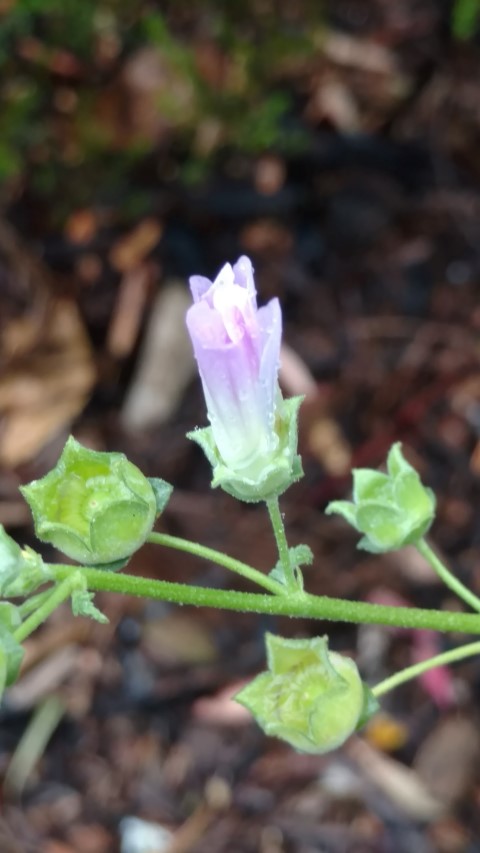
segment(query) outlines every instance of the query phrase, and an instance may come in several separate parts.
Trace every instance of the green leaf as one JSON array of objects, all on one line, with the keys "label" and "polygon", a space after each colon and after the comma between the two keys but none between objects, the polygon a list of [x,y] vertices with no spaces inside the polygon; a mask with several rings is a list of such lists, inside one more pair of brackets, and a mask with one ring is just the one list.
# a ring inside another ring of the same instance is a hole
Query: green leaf
[{"label": "green leaf", "polygon": [[93,567],[94,569],[102,571],[107,571],[116,572],[121,570],[127,566],[131,558],[129,557],[123,559],[117,560],[109,563],[95,564]]},{"label": "green leaf", "polygon": [[361,550],[373,554],[378,554],[385,553],[385,548],[382,547],[372,542],[367,536],[363,536],[358,542],[356,546],[357,550]]},{"label": "green leaf", "polygon": [[294,567],[298,567],[304,565],[310,565],[313,563],[314,555],[310,547],[305,544],[300,544],[290,548],[289,551],[291,562]]},{"label": "green leaf", "polygon": [[153,490],[155,496],[157,513],[157,517],[163,512],[170,498],[173,491],[173,486],[166,481],[160,478],[147,478]]},{"label": "green leaf", "polygon": [[356,728],[357,732],[360,729],[378,712],[380,705],[376,697],[369,686],[365,683],[363,683],[363,689],[364,693],[363,698],[363,706]]},{"label": "green leaf", "polygon": [[21,569],[22,561],[22,554],[20,546],[7,534],[4,528],[0,524],[0,595],[6,595],[5,591],[15,578]]},{"label": "green leaf", "polygon": [[394,494],[397,505],[414,521],[428,519],[432,522],[435,512],[435,498],[431,490],[423,486],[416,471],[412,470],[397,477],[394,483]]},{"label": "green leaf", "polygon": [[12,631],[18,627],[21,622],[21,618],[18,607],[12,603],[2,601],[0,604],[0,625],[9,630]]},{"label": "green leaf", "polygon": [[357,521],[358,529],[367,536],[374,546],[384,551],[394,550],[402,547],[405,533],[409,531],[405,529],[404,518],[395,506],[389,507],[379,503],[370,502],[360,505],[357,509]]},{"label": "green leaf", "polygon": [[388,493],[390,485],[390,480],[387,475],[370,469],[354,469],[352,473],[353,479],[353,498],[355,503],[359,503],[364,500],[382,500],[383,495]]},{"label": "green leaf", "polygon": [[7,685],[7,656],[0,643],[0,703],[3,697],[3,694]]},{"label": "green leaf", "polygon": [[416,471],[407,461],[404,457],[402,451],[402,446],[400,442],[397,442],[391,447],[387,457],[387,469],[390,477],[395,478],[403,474]]},{"label": "green leaf", "polygon": [[357,508],[352,502],[346,501],[333,501],[328,504],[325,510],[325,514],[329,515],[332,514],[337,514],[342,516],[350,525],[356,529],[358,529],[357,524]]},{"label": "green leaf", "polygon": [[[303,579],[298,568],[303,565],[311,565],[313,561],[314,557],[313,553],[309,546],[305,544],[299,544],[288,549],[291,564],[300,580],[303,589]],[[269,572],[269,576],[281,584],[285,585],[285,575],[281,560],[278,560],[274,568]]]},{"label": "green leaf", "polygon": [[107,624],[109,621],[108,617],[104,614],[93,604],[94,594],[87,590],[80,590],[82,589],[73,591],[71,599],[72,611],[74,616],[84,616],[103,624]]}]

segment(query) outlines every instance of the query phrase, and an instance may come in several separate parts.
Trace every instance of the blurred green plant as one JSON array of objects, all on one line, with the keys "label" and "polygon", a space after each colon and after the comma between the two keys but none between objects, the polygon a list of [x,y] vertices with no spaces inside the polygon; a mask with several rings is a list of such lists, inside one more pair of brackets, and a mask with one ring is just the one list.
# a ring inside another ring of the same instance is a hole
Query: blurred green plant
[{"label": "blurred green plant", "polygon": [[452,31],[455,38],[459,40],[470,40],[476,33],[480,15],[480,4],[479,0],[456,0],[453,4],[451,22],[452,20]]},{"label": "blurred green plant", "polygon": [[[61,186],[60,206],[51,204],[58,226],[75,207],[96,203],[127,204],[139,167],[150,158],[160,177],[173,173],[185,181],[197,181],[207,176],[219,152],[226,149],[252,155],[271,149],[288,151],[301,149],[305,141],[300,130],[289,128],[285,120],[292,106],[288,83],[315,53],[318,33],[322,28],[322,4],[305,2],[300,13],[293,3],[287,3],[279,10],[271,4],[210,1],[179,7],[178,3],[164,2],[161,10],[138,0],[126,4],[116,0],[20,0],[5,11],[0,29],[0,174],[7,197],[21,182],[47,201],[56,200]],[[125,88],[125,68],[148,48],[157,58],[165,77],[164,84],[152,82],[150,107],[165,128],[163,137],[137,126],[126,131],[121,112],[139,99]]]}]

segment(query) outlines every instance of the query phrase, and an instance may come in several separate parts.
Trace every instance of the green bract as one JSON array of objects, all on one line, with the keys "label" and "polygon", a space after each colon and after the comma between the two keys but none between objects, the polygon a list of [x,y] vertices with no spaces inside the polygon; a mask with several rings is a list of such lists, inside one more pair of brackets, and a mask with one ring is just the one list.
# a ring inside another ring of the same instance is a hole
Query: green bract
[{"label": "green bract", "polygon": [[368,469],[357,469],[353,471],[353,502],[337,501],[330,503],[326,510],[327,514],[338,513],[363,535],[357,547],[376,553],[397,549],[416,542],[424,536],[433,522],[435,511],[435,496],[430,489],[422,485],[418,473],[403,457],[400,443],[395,443],[387,456],[387,474]]},{"label": "green bract", "polygon": [[266,642],[269,671],[260,674],[234,698],[248,709],[266,734],[278,737],[302,752],[318,754],[333,750],[345,742],[358,726],[366,721],[376,708],[376,703],[371,693],[361,679],[354,661],[337,653],[328,651],[327,637],[301,640],[294,640],[266,634]]},{"label": "green bract", "polygon": [[213,469],[212,488],[219,487],[236,498],[248,502],[264,501],[281,494],[293,483],[300,479],[303,473],[300,457],[297,453],[298,433],[298,409],[304,397],[295,397],[279,401],[275,431],[278,437],[278,445],[275,451],[259,460],[255,476],[242,477],[241,472],[228,467],[223,461],[218,450],[211,427],[194,430],[186,436],[200,445]]},{"label": "green bract", "polygon": [[50,543],[74,560],[91,565],[108,564],[127,558],[143,544],[151,531],[157,515],[165,504],[172,489],[167,483],[155,481],[154,485],[121,453],[98,452],[86,448],[70,437],[55,468],[44,477],[25,486],[21,490],[32,511],[37,536],[43,541]]}]

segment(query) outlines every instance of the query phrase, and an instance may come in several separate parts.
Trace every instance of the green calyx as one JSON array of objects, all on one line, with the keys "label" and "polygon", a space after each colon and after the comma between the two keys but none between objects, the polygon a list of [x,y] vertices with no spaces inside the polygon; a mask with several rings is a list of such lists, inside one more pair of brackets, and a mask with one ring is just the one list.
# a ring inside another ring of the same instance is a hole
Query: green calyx
[{"label": "green calyx", "polygon": [[433,522],[435,511],[435,496],[430,489],[422,485],[418,474],[402,455],[401,445],[398,443],[392,446],[387,458],[387,474],[368,469],[356,469],[353,473],[353,501],[333,501],[326,509],[327,514],[337,513],[363,535],[357,547],[376,553],[397,549],[416,542],[424,536]]},{"label": "green calyx", "polygon": [[151,531],[156,518],[168,499],[172,488],[162,481],[150,481],[121,453],[98,452],[85,448],[70,436],[54,469],[41,479],[24,486],[21,491],[31,509],[38,538],[53,545],[74,560],[90,565],[107,564],[127,558],[143,544]]},{"label": "green calyx", "polygon": [[187,434],[188,438],[196,442],[204,452],[213,469],[212,488],[220,487],[229,494],[238,499],[247,502],[261,502],[280,495],[291,485],[303,476],[301,459],[297,452],[298,438],[298,409],[304,397],[299,396],[279,401],[275,431],[278,437],[278,445],[276,451],[265,459],[260,467],[256,477],[246,477],[226,465],[219,454],[211,427],[195,430]]},{"label": "green calyx", "polygon": [[294,640],[266,634],[268,671],[260,674],[236,695],[236,700],[248,709],[266,734],[280,738],[302,752],[321,754],[336,748],[346,741],[349,736],[372,715],[377,706],[368,688],[362,681],[354,661],[335,652],[329,652],[327,637],[301,640]]}]

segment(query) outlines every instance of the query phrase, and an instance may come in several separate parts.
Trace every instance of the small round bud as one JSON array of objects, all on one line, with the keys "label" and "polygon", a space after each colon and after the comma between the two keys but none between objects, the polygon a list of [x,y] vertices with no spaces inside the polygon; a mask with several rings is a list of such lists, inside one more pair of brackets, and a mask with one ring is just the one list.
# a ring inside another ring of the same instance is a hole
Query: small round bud
[{"label": "small round bud", "polygon": [[324,753],[339,747],[376,709],[376,704],[367,686],[363,683],[353,660],[334,652],[329,652],[327,637],[302,640],[293,640],[267,634],[266,641],[269,670],[259,675],[236,695],[235,699],[248,708],[266,734],[275,736],[287,742],[300,751],[317,754]]},{"label": "small round bud", "polygon": [[39,539],[50,543],[74,560],[90,565],[111,563],[127,558],[143,544],[151,531],[157,514],[157,502],[155,492],[149,480],[121,453],[98,452],[86,448],[70,437],[55,468],[44,477],[25,486],[21,490],[32,511],[36,533]]}]

